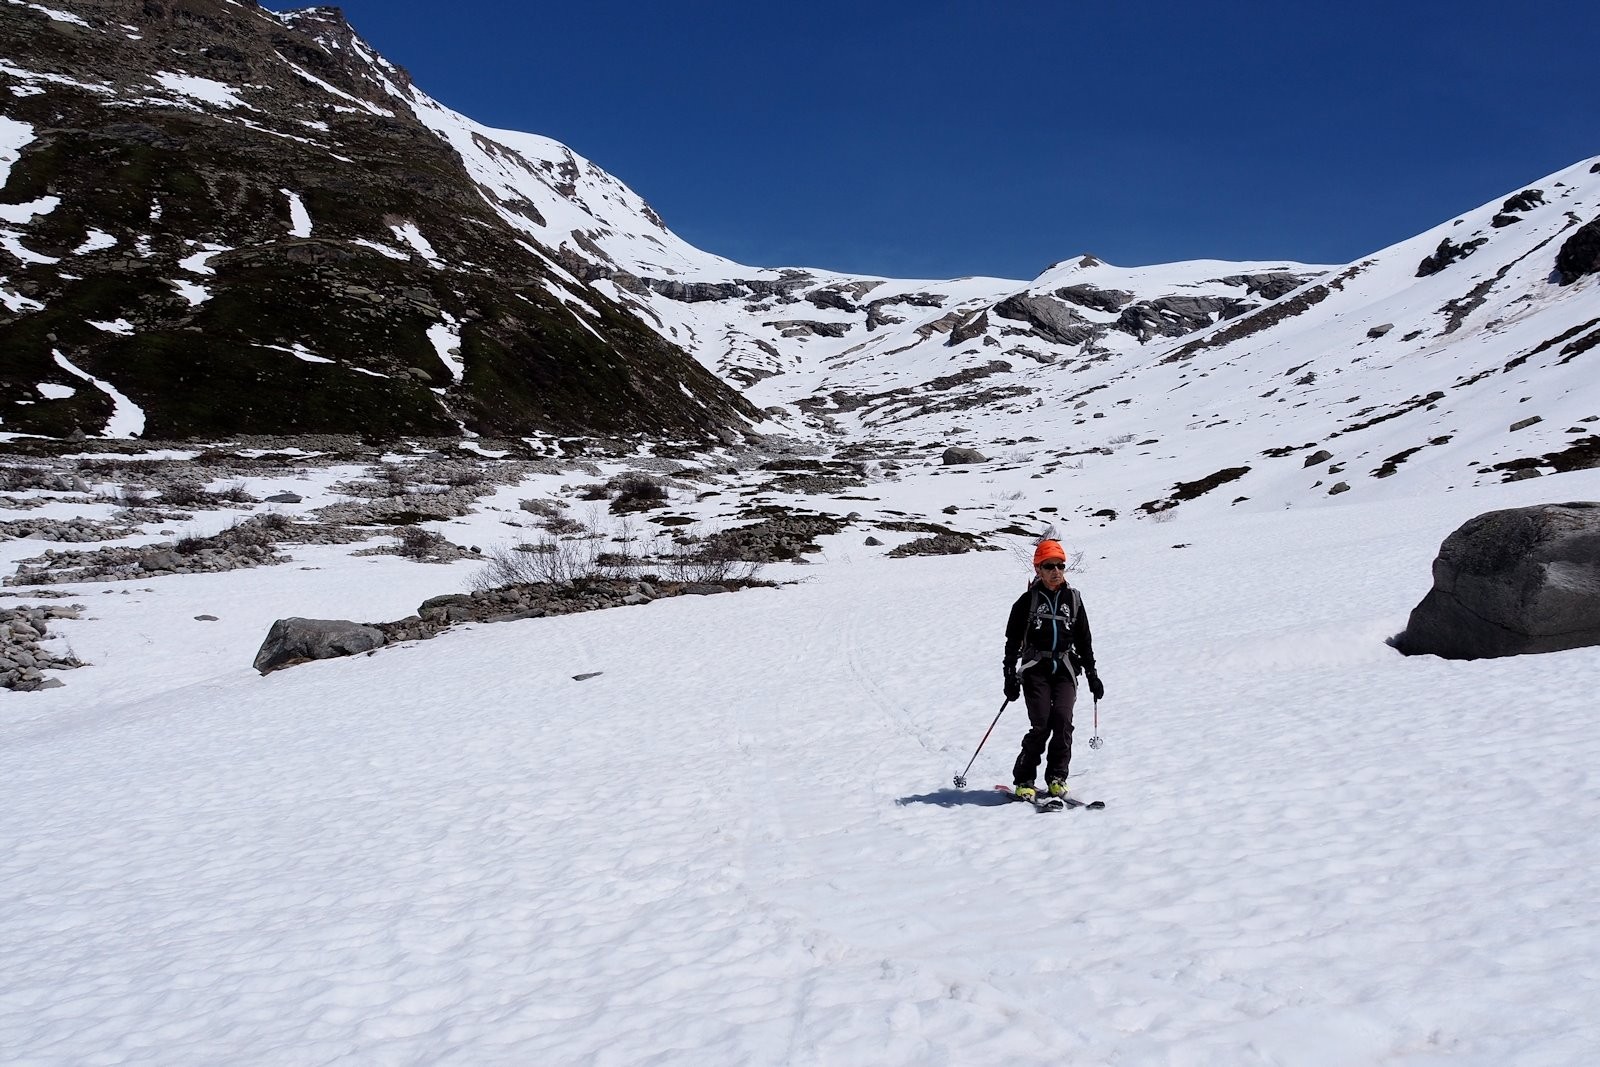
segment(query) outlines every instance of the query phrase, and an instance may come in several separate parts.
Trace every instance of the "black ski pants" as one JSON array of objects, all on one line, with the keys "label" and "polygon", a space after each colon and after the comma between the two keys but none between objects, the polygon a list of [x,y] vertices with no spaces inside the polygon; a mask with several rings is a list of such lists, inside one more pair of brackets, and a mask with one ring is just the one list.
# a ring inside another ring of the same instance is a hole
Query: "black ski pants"
[{"label": "black ski pants", "polygon": [[1041,758],[1046,758],[1045,779],[1049,781],[1067,778],[1071,754],[1073,727],[1073,711],[1077,689],[1075,675],[1064,665],[1057,665],[1054,671],[1048,662],[1023,672],[1020,679],[1031,727],[1022,740],[1021,749],[1014,765],[1013,781],[1017,783],[1034,783]]}]

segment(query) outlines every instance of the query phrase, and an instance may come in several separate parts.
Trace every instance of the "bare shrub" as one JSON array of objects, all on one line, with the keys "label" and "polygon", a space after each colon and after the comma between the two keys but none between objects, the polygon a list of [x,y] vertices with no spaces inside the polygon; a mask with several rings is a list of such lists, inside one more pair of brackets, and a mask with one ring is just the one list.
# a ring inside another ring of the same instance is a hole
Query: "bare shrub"
[{"label": "bare shrub", "polygon": [[119,487],[112,498],[113,502],[124,508],[146,508],[151,506],[152,499],[147,492],[135,487]]},{"label": "bare shrub", "polygon": [[586,529],[583,523],[565,516],[556,516],[539,525],[547,531],[558,536],[578,534]]},{"label": "bare shrub", "polygon": [[264,530],[270,533],[283,533],[290,529],[294,521],[286,514],[279,512],[267,512],[255,516],[253,521]]},{"label": "bare shrub", "polygon": [[270,548],[273,542],[272,533],[267,524],[256,518],[235,522],[212,538],[211,542],[218,547],[229,548],[255,547]]},{"label": "bare shrub", "polygon": [[728,539],[711,536],[682,535],[678,538],[663,534],[654,539],[648,559],[642,564],[662,580],[690,584],[724,584],[732,582],[747,582],[756,579],[763,569],[764,563],[739,558],[734,543]]},{"label": "bare shrub", "polygon": [[586,538],[560,538],[546,535],[531,543],[495,547],[486,553],[487,565],[478,572],[473,581],[474,589],[484,591],[510,585],[539,584],[569,586],[608,577],[600,560],[599,541]]},{"label": "bare shrub", "polygon": [[209,538],[194,534],[190,534],[179,538],[173,545],[174,551],[182,555],[196,555],[205,548],[210,547],[211,542]]},{"label": "bare shrub", "polygon": [[242,481],[235,481],[224,488],[211,493],[212,498],[221,503],[244,504],[258,503],[258,499],[246,490]]},{"label": "bare shrub", "polygon": [[[1013,541],[1011,547],[1011,553],[1031,575],[1033,567],[1032,559],[1036,544],[1036,540],[1029,539]],[[1063,540],[1062,544],[1066,555],[1065,574],[1075,574],[1087,572],[1088,567],[1084,553],[1067,545]]]},{"label": "bare shrub", "polygon": [[385,464],[378,469],[376,477],[382,491],[391,496],[404,496],[410,492],[413,480],[411,472],[401,465]]},{"label": "bare shrub", "polygon": [[617,513],[650,509],[667,501],[668,495],[666,488],[656,481],[643,475],[625,474],[613,480],[612,484],[617,492],[610,505],[612,512]]},{"label": "bare shrub", "polygon": [[423,528],[416,526],[403,527],[399,533],[398,554],[403,557],[419,561],[427,559],[437,554],[438,536]]},{"label": "bare shrub", "polygon": [[188,483],[176,483],[160,491],[162,504],[183,508],[201,507],[214,503],[214,497],[198,484]]}]

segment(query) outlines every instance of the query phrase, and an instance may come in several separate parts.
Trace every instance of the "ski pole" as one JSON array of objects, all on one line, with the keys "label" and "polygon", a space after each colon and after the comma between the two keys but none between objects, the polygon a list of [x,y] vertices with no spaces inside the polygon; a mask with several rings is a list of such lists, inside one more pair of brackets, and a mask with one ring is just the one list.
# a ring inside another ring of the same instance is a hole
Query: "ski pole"
[{"label": "ski pole", "polygon": [[1104,745],[1103,739],[1098,736],[1098,698],[1094,702],[1094,731],[1088,743],[1091,748],[1098,749]]},{"label": "ski pole", "polygon": [[957,789],[964,789],[967,783],[966,774],[970,769],[1005,709],[1011,701],[1007,698],[1001,706],[990,726],[984,735],[973,755],[963,772],[954,776],[954,784]]}]

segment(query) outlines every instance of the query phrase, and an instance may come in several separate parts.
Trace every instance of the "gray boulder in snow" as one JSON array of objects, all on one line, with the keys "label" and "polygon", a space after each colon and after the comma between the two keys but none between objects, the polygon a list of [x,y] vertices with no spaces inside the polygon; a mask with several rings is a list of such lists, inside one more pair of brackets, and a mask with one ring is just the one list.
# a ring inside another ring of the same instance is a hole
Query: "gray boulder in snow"
[{"label": "gray boulder in snow", "polygon": [[955,465],[987,462],[987,457],[977,449],[957,446],[946,448],[942,455],[942,465]]},{"label": "gray boulder in snow", "polygon": [[304,661],[335,658],[362,653],[383,646],[386,642],[386,636],[376,628],[345,620],[325,620],[291,617],[275,621],[254,660],[254,667],[263,674]]},{"label": "gray boulder in snow", "polygon": [[1538,653],[1600,645],[1600,501],[1541,505],[1491,512],[1473,518],[1445,539],[1433,564],[1434,586],[1412,612],[1405,631],[1390,640],[1402,654],[1431,654],[1456,660]]}]

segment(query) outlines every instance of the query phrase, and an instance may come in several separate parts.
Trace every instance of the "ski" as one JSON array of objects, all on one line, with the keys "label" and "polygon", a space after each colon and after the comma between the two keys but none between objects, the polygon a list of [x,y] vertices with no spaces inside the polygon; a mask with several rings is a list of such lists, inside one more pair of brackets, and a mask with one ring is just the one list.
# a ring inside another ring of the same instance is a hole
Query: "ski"
[{"label": "ski", "polygon": [[[1087,802],[1073,797],[1051,797],[1047,795],[1040,795],[1030,802],[1038,812],[1060,811],[1069,808],[1082,808],[1086,810],[1101,810],[1105,808],[1105,802],[1096,800]],[[1023,802],[1026,798],[1018,797],[1011,786],[997,784],[994,789],[1014,801]]]},{"label": "ski", "polygon": [[[1030,802],[1038,811],[1054,811],[1066,808],[1082,808],[1086,810],[1103,810],[1107,806],[1103,800],[1085,801],[1075,797],[1051,797],[1042,794]],[[993,788],[1014,801],[1022,801],[1026,798],[1018,797],[1011,786],[998,784]]]}]

